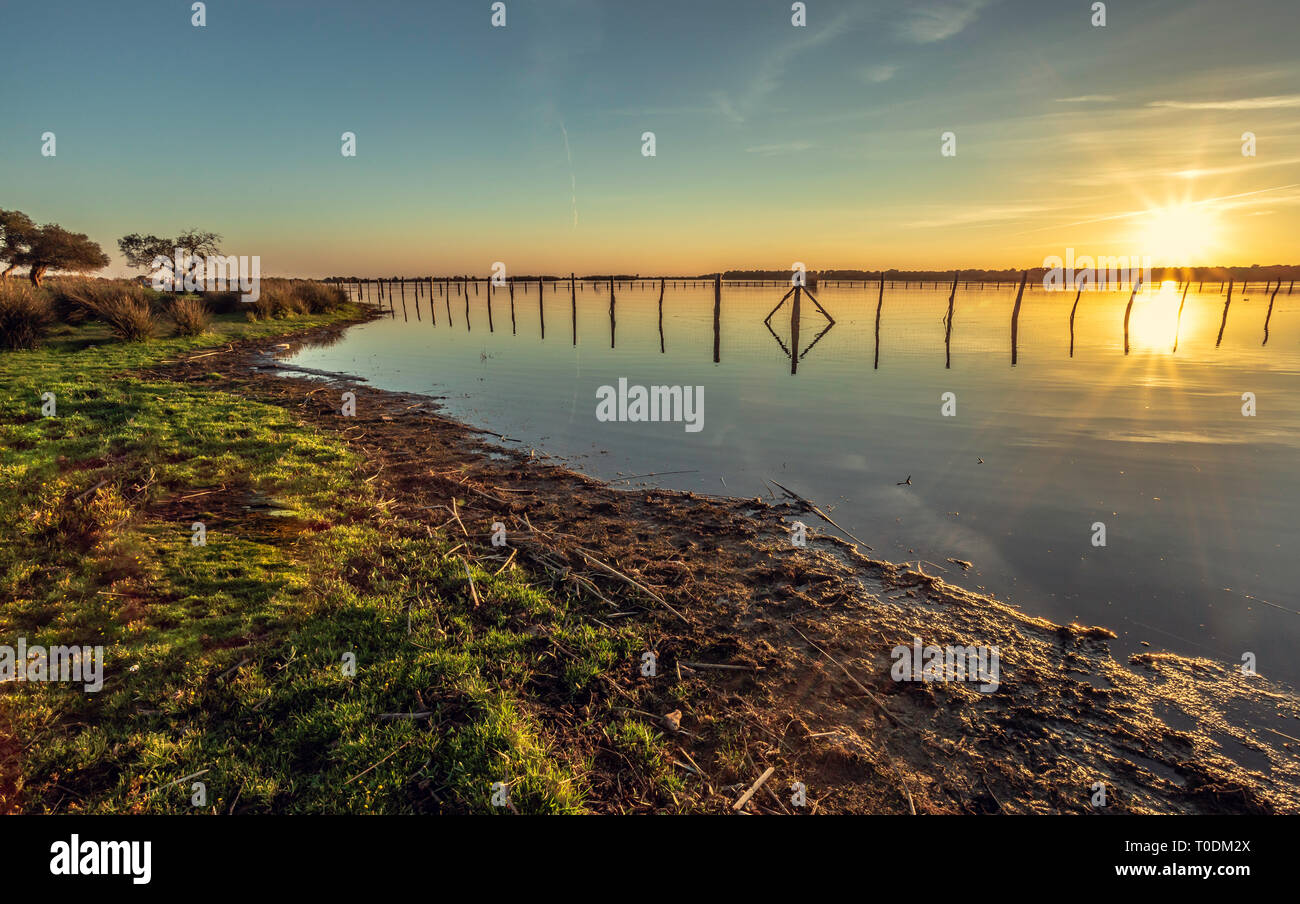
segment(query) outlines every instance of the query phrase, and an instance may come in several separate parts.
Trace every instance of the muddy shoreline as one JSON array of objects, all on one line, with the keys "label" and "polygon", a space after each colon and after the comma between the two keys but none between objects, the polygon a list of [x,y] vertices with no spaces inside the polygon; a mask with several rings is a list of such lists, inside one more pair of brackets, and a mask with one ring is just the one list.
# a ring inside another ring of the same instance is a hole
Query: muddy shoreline
[{"label": "muddy shoreline", "polygon": [[[706,782],[719,812],[767,766],[775,767],[770,789],[759,795],[760,812],[791,812],[789,785],[803,782],[812,812],[897,813],[1300,813],[1300,699],[1260,677],[1244,677],[1233,664],[1147,653],[1121,663],[1112,656],[1104,627],[1052,624],[913,568],[876,560],[843,539],[799,500],[733,499],[657,489],[617,488],[526,452],[501,447],[490,434],[448,419],[430,397],[379,390],[357,379],[275,366],[274,357],[310,343],[337,341],[347,324],[274,339],[242,342],[150,369],[157,378],[188,381],[283,407],[320,430],[333,433],[362,455],[387,510],[436,527],[446,525],[449,506],[466,526],[466,541],[486,547],[491,522],[502,521],[519,560],[541,576],[603,600],[610,619],[639,619],[653,631],[664,690],[656,717],[681,710],[678,750]],[[891,679],[892,649],[927,644],[999,649],[1000,686],[988,694],[965,682],[902,682]],[[715,765],[719,748],[734,741],[694,729],[705,722],[738,730],[753,774],[742,780]],[[792,546],[787,523],[798,518],[810,528],[807,547]],[[340,416],[340,394],[356,393],[356,417]],[[1296,730],[1285,734],[1263,725],[1264,717],[1290,719]],[[621,693],[636,684],[635,663],[628,663]]]}]

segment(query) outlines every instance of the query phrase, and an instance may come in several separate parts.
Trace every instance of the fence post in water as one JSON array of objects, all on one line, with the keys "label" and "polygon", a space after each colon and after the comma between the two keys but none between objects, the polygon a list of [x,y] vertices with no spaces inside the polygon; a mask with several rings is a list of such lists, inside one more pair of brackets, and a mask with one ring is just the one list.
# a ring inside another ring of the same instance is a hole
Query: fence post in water
[{"label": "fence post in water", "polygon": [[539,297],[539,317],[541,337],[544,341],[545,334],[544,313],[544,285],[541,277],[538,277]]},{"label": "fence post in water", "polygon": [[615,348],[615,330],[616,326],[615,311],[615,286],[614,281],[611,277],[610,284],[610,305],[609,309],[610,323],[611,349]]},{"label": "fence post in water", "polygon": [[575,275],[572,271],[570,280],[571,286],[571,301],[572,323],[572,342],[574,347],[576,347],[577,341],[577,325],[576,302],[576,292]]},{"label": "fence post in water", "polygon": [[885,284],[884,272],[881,270],[878,301],[875,320],[875,349],[873,369],[878,369],[879,359],[881,314],[883,305],[883,299]]},{"label": "fence post in water", "polygon": [[1269,305],[1267,311],[1264,327],[1264,337],[1262,345],[1266,345],[1269,337],[1269,325],[1276,295],[1280,289],[1281,281],[1280,279],[1270,298]]},{"label": "fence post in water", "polygon": [[1076,280],[1076,297],[1073,304],[1069,320],[1070,340],[1069,357],[1073,357],[1075,342],[1075,333],[1074,326],[1077,309],[1081,295],[1081,284],[1079,280]]},{"label": "fence post in water", "polygon": [[1221,325],[1216,342],[1216,348],[1218,348],[1222,340],[1224,332],[1233,290],[1233,281],[1229,280],[1225,305],[1223,312]]},{"label": "fence post in water", "polygon": [[516,334],[515,304],[514,303],[514,278],[510,277],[508,284],[511,316],[512,331],[512,335]]},{"label": "fence post in water", "polygon": [[720,363],[720,314],[721,292],[721,272],[715,276],[715,293],[713,315],[714,338],[713,353],[713,363]]},{"label": "fence post in water", "polygon": [[449,328],[454,326],[450,306],[450,278],[445,278],[442,286],[443,296],[445,300],[446,309],[448,317]]},{"label": "fence post in water", "polygon": [[661,350],[661,354],[665,352],[665,347],[663,327],[663,306],[664,292],[666,280],[661,277],[661,285],[658,303],[658,322]]},{"label": "fence post in water", "polygon": [[1125,355],[1129,354],[1129,325],[1132,307],[1133,306],[1136,293],[1141,285],[1140,279],[1133,284],[1129,300],[1126,307],[1124,322],[1124,351]]},{"label": "fence post in water", "polygon": [[[802,288],[797,282],[794,289],[791,313],[791,337],[792,341],[790,350],[791,364],[791,375],[797,374],[797,366],[799,354],[799,331]],[[715,364],[717,360],[717,334],[715,325]]]},{"label": "fence post in water", "polygon": [[945,368],[950,370],[950,343],[955,300],[955,295],[957,288],[960,271],[954,271],[954,279],[950,295],[947,315],[945,319]]},{"label": "fence post in water", "polygon": [[489,321],[489,329],[490,333],[494,332],[494,328],[492,306],[492,283],[490,278],[486,284],[486,302]]},{"label": "fence post in water", "polygon": [[433,288],[433,277],[428,278],[429,285],[427,293],[430,301],[431,317],[431,325],[436,326],[436,305],[434,301]]},{"label": "fence post in water", "polygon": [[468,283],[462,278],[461,287],[464,295],[465,303],[465,317],[467,325],[467,332],[473,331],[470,320],[470,304],[468,290]]},{"label": "fence post in water", "polygon": [[1012,366],[1016,366],[1018,359],[1018,322],[1024,289],[1027,282],[1028,274],[1027,270],[1022,273],[1022,279],[1017,294],[1013,309],[1011,326]]},{"label": "fence post in water", "polygon": [[1178,345],[1181,325],[1181,318],[1185,302],[1187,292],[1189,284],[1184,287],[1176,320],[1176,327],[1174,344],[1172,349],[1172,353],[1176,353]]}]

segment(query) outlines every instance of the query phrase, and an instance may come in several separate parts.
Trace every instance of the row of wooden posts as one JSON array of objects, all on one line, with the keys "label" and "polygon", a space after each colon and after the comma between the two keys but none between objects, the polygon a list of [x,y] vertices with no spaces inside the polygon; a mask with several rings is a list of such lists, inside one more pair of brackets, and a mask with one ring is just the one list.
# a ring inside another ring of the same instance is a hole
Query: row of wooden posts
[{"label": "row of wooden posts", "polygon": [[[423,277],[414,279],[334,280],[354,287],[359,300],[371,300],[372,294],[381,309],[386,298],[391,316],[395,316],[394,285],[402,305],[404,318],[409,322],[406,300],[406,282],[413,283],[416,319],[420,321],[420,298],[427,292],[432,323],[437,324],[434,290],[444,299],[448,325],[454,325],[451,306],[452,290],[465,299],[466,328],[471,331],[469,287],[472,283],[476,297],[481,282],[485,288],[489,331],[494,331],[492,299],[494,288],[508,293],[512,334],[517,332],[515,301],[516,280],[510,277],[501,284],[488,279]],[[791,360],[791,373],[797,373],[797,364],[836,322],[805,285],[794,285],[763,321]],[[609,284],[610,348],[616,347],[616,287],[641,283],[643,288],[653,288],[653,280],[578,280],[573,273],[568,279],[571,301],[573,345],[577,344],[577,293],[590,281],[595,292],[603,281]],[[805,294],[827,319],[827,325],[802,352],[799,343],[802,300]],[[1019,318],[1030,272],[1024,271],[1018,286],[1011,318],[1011,364],[1018,364]],[[951,368],[951,336],[960,276],[959,270],[953,276],[944,323],[945,329],[945,368]],[[720,363],[720,332],[722,281],[720,273],[713,278],[713,362]],[[792,344],[789,349],[771,328],[770,319],[792,296],[790,325]],[[880,327],[886,281],[883,273],[876,280],[860,281],[863,287],[875,282],[879,286],[875,322],[874,369],[879,367]],[[519,281],[526,292],[529,283],[537,283],[541,337],[545,339],[544,278],[538,277]],[[1226,296],[1216,347],[1221,344],[1236,282],[1229,279],[1220,289]],[[1263,344],[1267,345],[1272,311],[1283,280],[1265,282],[1265,291],[1272,287],[1265,321]],[[1129,322],[1140,283],[1132,286],[1124,317],[1124,354],[1130,351]],[[668,278],[659,277],[658,320],[661,353],[665,351],[663,324],[663,304]],[[1082,292],[1078,287],[1069,317],[1070,357],[1074,357],[1075,319]],[[1177,351],[1181,318],[1191,280],[1178,283],[1182,291],[1172,351]],[[673,280],[674,285],[708,285],[702,280]],[[562,280],[549,280],[555,295]],[[1244,283],[1241,290],[1243,295],[1249,283]],[[1292,280],[1287,295],[1293,290]]]}]

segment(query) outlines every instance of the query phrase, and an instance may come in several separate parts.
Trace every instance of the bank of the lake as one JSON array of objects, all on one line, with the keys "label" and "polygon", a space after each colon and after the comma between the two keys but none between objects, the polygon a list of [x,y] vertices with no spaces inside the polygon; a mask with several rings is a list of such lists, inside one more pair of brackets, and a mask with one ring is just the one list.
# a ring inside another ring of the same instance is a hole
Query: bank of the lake
[{"label": "bank of the lake", "polygon": [[[1300,810],[1294,741],[1257,725],[1256,715],[1300,717],[1296,698],[1218,663],[1154,654],[1116,662],[1103,628],[1055,625],[945,583],[931,572],[875,560],[832,535],[803,505],[609,486],[444,417],[432,398],[378,390],[351,379],[285,374],[270,356],[306,342],[328,341],[370,313],[354,306],[333,314],[254,322],[222,316],[205,336],[121,344],[95,324],[63,328],[39,351],[1,353],[3,642],[104,645],[106,682],[98,694],[59,684],[6,684],[0,695],[0,808],[28,812],[192,812],[202,782],[204,812],[728,812],[770,767],[774,771],[744,806],[752,812],[992,813],[1093,812],[1100,782],[1109,812],[1268,812]],[[920,639],[934,645],[997,645],[1000,687],[987,695],[971,684],[892,681],[891,651]],[[808,547],[791,547],[785,524],[797,516],[815,528]],[[58,398],[57,417],[40,416],[43,392]],[[355,416],[343,416],[344,392],[355,394]],[[506,546],[491,544],[496,522],[505,526]],[[204,524],[206,545],[192,543],[194,523]]]}]

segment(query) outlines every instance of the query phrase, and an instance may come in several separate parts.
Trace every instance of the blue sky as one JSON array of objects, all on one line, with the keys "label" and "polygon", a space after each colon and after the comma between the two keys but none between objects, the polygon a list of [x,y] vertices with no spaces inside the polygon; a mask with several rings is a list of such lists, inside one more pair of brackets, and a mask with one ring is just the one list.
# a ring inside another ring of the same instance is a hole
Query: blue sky
[{"label": "blue sky", "polygon": [[[6,9],[0,137],[0,205],[88,233],[114,254],[113,272],[124,272],[115,238],[136,231],[170,234],[192,225],[223,233],[227,253],[261,255],[266,274],[485,272],[498,259],[515,271],[701,272],[730,267],[974,267],[1033,266],[1071,246],[1080,253],[1196,255],[1195,263],[1293,262],[1300,218],[1300,28],[1292,2],[1110,2],[1104,29],[1091,26],[1091,3],[1068,0],[927,0],[853,3],[807,0],[807,27],[792,26],[790,2],[630,3],[506,0],[507,27],[491,28],[491,2],[208,2],[205,28],[194,28],[189,2],[44,2]],[[357,157],[339,154],[343,131],[357,133]],[[957,156],[940,156],[943,131],[957,134]],[[39,154],[45,130],[57,135],[57,157]],[[1243,131],[1257,135],[1257,156],[1241,156]],[[641,134],[655,132],[657,156],[641,155]]]}]

